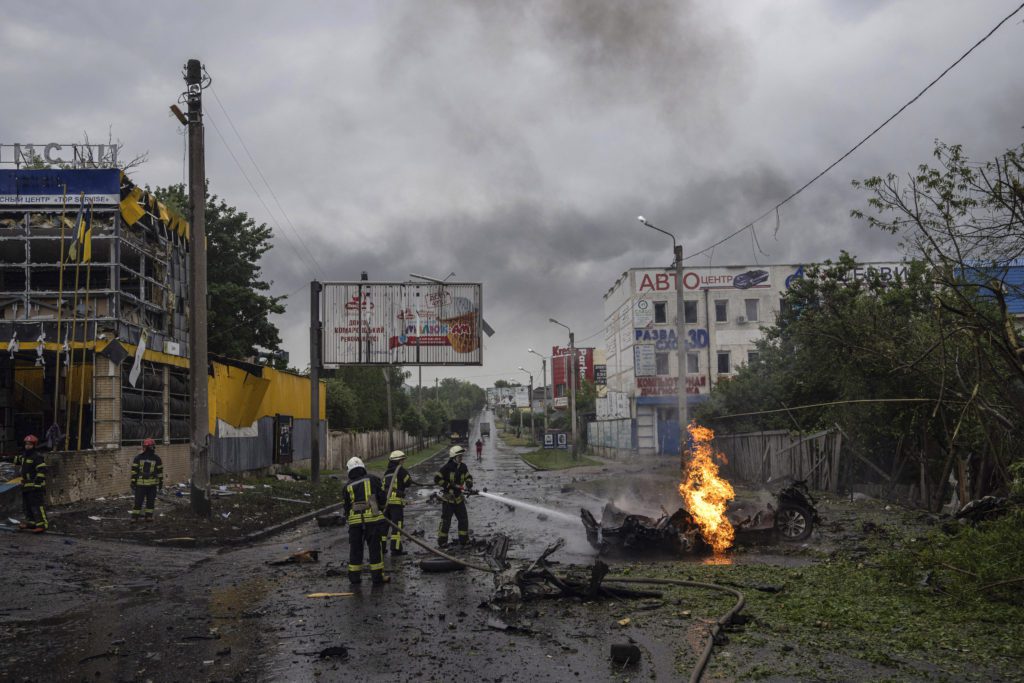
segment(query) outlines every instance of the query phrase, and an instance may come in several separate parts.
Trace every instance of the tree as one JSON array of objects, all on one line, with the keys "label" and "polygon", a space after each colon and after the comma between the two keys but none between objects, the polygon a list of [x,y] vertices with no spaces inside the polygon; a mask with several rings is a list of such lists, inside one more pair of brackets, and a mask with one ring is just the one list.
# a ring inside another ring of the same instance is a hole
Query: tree
[{"label": "tree", "polygon": [[411,435],[416,437],[422,449],[424,437],[427,435],[429,425],[422,413],[413,406],[409,406],[402,414],[400,421],[400,426],[402,430]]},{"label": "tree", "polygon": [[358,424],[359,416],[358,408],[359,404],[356,395],[341,377],[327,378],[326,403],[325,407],[329,428],[337,430],[347,430],[352,429]]},{"label": "tree", "polygon": [[448,414],[443,404],[437,400],[430,400],[424,403],[423,415],[427,425],[427,433],[431,436],[440,437],[447,434]]},{"label": "tree", "polygon": [[[255,355],[257,346],[273,352],[279,349],[281,341],[277,327],[269,319],[270,315],[284,313],[283,298],[268,295],[271,284],[263,280],[259,263],[265,253],[271,249],[272,229],[265,224],[257,224],[247,213],[239,211],[208,191],[206,201],[206,229],[208,253],[207,286],[210,299],[208,314],[208,347],[210,352],[235,358],[244,358]],[[186,217],[189,205],[184,184],[155,189],[156,196]]]}]

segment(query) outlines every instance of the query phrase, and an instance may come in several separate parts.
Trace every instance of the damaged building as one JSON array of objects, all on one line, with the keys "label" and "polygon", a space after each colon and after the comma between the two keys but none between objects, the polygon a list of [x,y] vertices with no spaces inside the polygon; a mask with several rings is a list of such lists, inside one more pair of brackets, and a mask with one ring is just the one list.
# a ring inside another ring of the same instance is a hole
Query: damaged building
[{"label": "damaged building", "polygon": [[[0,338],[6,349],[0,348],[0,447],[8,454],[18,450],[24,435],[35,434],[51,449],[49,497],[55,503],[126,491],[130,464],[144,438],[156,438],[169,481],[186,481],[189,475],[189,391],[188,302],[190,226],[183,216],[131,181],[120,169],[0,170]],[[304,431],[308,442],[310,396],[308,380],[281,373],[271,412],[265,415],[267,388],[260,367],[221,360],[211,364],[211,396],[216,396],[216,378],[240,373],[262,387],[259,400],[231,404],[231,415],[218,416],[216,399],[210,401],[211,455],[215,467],[221,458],[241,469],[263,468],[286,456]],[[222,439],[242,439],[255,451],[239,463],[234,445],[217,443]]]}]

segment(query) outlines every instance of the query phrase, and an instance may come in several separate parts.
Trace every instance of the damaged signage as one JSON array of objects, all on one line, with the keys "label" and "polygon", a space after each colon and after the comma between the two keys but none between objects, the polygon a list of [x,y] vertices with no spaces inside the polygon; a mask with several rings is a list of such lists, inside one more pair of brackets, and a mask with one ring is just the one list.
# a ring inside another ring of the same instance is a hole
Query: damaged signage
[{"label": "damaged signage", "polygon": [[324,283],[321,303],[322,337],[322,361],[325,369],[346,365],[482,365],[482,286],[478,283],[404,283],[359,281]]}]

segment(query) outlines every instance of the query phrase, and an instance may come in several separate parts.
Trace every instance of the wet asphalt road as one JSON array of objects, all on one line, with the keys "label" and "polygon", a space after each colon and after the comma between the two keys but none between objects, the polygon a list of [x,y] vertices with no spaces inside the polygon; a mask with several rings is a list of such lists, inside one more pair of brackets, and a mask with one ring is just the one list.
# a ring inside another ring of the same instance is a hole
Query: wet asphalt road
[{"label": "wet asphalt road", "polygon": [[[563,600],[528,603],[503,619],[530,632],[515,634],[487,627],[494,613],[478,606],[492,595],[492,576],[471,570],[442,574],[423,573],[416,564],[428,553],[412,545],[413,554],[386,560],[392,583],[377,588],[364,581],[350,597],[307,598],[312,592],[347,592],[347,530],[308,523],[258,545],[224,552],[216,549],[186,550],[48,536],[0,534],[3,604],[0,608],[0,679],[54,681],[105,680],[175,681],[186,680],[290,681],[403,680],[445,681],[594,680],[649,679],[676,680],[676,649],[700,642],[683,621],[674,633],[619,627],[615,621],[634,612],[629,604],[584,604]],[[478,487],[577,515],[582,504],[599,514],[605,495],[654,512],[661,503],[672,505],[672,468],[660,474],[644,466],[619,464],[558,472],[536,472],[494,438],[487,440],[482,463],[471,454],[467,461]],[[552,558],[563,563],[588,564],[595,558],[579,524],[516,509],[484,497],[469,499],[471,535],[479,537],[501,532],[511,536],[510,560],[530,561],[560,536],[568,545]],[[440,508],[426,501],[432,487],[415,492],[406,514],[406,528],[434,543]],[[634,636],[646,652],[640,665],[623,674],[608,661],[609,645]],[[320,563],[271,567],[265,563],[311,547],[321,551]],[[437,461],[414,468],[413,479],[430,483]],[[316,657],[322,649],[345,646],[348,659]],[[592,491],[575,490],[588,478],[605,481]],[[342,569],[338,576],[326,576],[331,568]],[[682,668],[693,656],[684,652]]]}]

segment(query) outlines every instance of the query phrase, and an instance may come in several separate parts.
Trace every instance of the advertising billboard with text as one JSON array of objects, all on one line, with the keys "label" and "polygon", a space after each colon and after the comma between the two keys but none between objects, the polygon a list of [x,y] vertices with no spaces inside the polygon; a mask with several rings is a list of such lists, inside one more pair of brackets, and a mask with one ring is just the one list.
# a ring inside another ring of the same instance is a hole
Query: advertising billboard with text
[{"label": "advertising billboard with text", "polygon": [[326,369],[346,365],[433,365],[450,366],[482,364],[482,286],[478,283],[403,283],[358,281],[324,283],[321,301],[322,341],[322,364]]}]

